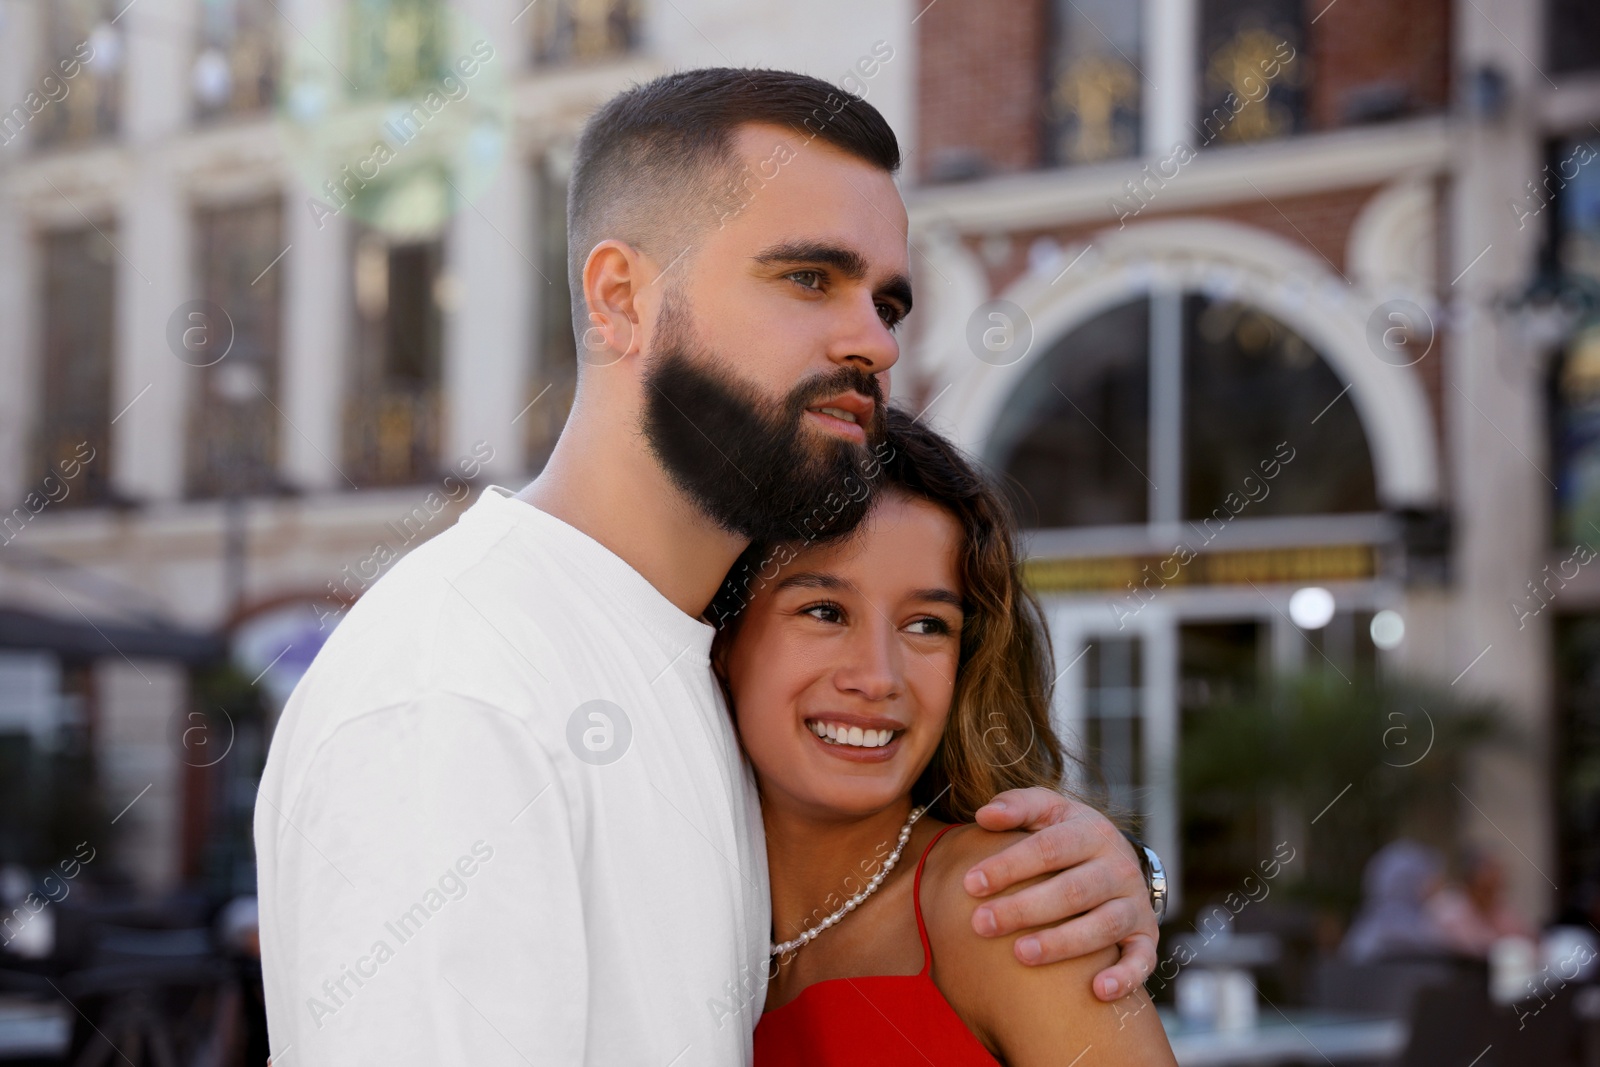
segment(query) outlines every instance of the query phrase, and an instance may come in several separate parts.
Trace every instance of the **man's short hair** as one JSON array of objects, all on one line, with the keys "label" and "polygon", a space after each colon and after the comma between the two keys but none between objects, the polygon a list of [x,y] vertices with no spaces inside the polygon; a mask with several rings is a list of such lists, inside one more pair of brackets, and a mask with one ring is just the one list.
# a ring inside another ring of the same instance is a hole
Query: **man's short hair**
[{"label": "man's short hair", "polygon": [[809,75],[770,69],[712,67],[670,73],[624,91],[605,103],[585,124],[574,153],[567,202],[568,270],[575,335],[581,348],[588,323],[582,274],[590,250],[603,239],[621,239],[667,264],[691,247],[698,235],[737,213],[763,177],[742,174],[732,141],[738,126],[760,122],[790,129],[805,143],[816,138],[893,175],[901,163],[896,135],[878,110],[859,96]]}]

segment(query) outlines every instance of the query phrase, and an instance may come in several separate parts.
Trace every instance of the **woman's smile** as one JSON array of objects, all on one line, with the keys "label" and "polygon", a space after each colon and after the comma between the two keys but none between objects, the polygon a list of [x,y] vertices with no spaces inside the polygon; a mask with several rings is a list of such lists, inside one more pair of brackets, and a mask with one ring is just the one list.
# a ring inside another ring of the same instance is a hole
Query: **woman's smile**
[{"label": "woman's smile", "polygon": [[821,715],[806,719],[805,724],[808,730],[831,756],[856,762],[869,763],[885,762],[893,758],[900,750],[900,741],[906,731],[904,727],[889,720],[878,718],[863,719],[859,716],[841,715]]}]

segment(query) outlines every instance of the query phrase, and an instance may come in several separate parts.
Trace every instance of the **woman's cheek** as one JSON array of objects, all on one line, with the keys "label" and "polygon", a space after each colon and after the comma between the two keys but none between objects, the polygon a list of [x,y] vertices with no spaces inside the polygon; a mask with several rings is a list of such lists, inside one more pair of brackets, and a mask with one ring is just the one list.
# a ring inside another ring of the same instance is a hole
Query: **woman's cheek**
[{"label": "woman's cheek", "polygon": [[921,718],[928,728],[920,732],[923,736],[921,748],[926,749],[929,756],[937,746],[948,725],[953,704],[954,690],[953,679],[959,666],[957,654],[943,657],[939,672],[929,679],[919,702],[923,710]]},{"label": "woman's cheek", "polygon": [[746,686],[742,693],[735,691],[741,697],[735,716],[736,723],[745,746],[758,760],[765,757],[768,762],[789,762],[786,747],[792,745],[792,730],[788,722],[787,703],[780,693],[768,688]]}]

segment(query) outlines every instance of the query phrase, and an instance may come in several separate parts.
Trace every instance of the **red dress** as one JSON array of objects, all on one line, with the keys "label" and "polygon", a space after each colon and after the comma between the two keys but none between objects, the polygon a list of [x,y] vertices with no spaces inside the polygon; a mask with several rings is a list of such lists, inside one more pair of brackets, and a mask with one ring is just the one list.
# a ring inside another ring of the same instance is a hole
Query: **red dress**
[{"label": "red dress", "polygon": [[810,985],[787,1004],[763,1013],[754,1034],[755,1067],[840,1067],[869,1064],[878,1067],[1000,1067],[998,1063],[956,1013],[931,979],[931,951],[920,906],[920,883],[926,859],[934,844],[954,826],[947,826],[930,841],[917,865],[913,893],[918,929],[924,950],[924,966],[915,976],[872,976],[824,980]]}]

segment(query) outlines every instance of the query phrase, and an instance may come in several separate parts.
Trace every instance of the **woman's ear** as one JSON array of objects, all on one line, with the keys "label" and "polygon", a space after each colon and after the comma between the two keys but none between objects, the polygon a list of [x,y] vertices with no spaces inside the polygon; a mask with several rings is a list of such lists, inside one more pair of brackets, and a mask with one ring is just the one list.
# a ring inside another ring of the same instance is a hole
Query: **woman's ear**
[{"label": "woman's ear", "polygon": [[714,638],[709,652],[710,664],[714,674],[720,684],[727,689],[727,651],[731,636],[724,630],[719,630]]},{"label": "woman's ear", "polygon": [[711,666],[714,677],[723,696],[725,705],[731,717],[735,713],[735,705],[733,692],[727,676],[726,659],[726,644],[719,639],[713,646],[711,653]]}]

